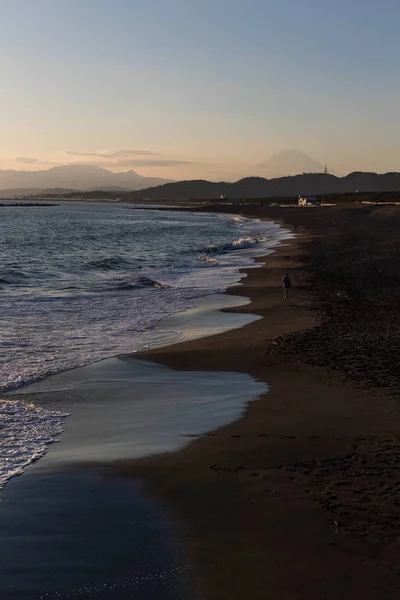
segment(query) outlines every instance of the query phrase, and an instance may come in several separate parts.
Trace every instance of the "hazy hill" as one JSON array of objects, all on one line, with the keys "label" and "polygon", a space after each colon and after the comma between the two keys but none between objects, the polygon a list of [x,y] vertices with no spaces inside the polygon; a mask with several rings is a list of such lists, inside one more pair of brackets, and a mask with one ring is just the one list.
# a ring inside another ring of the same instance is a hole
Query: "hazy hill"
[{"label": "hazy hill", "polygon": [[[0,191],[0,198],[9,198],[22,196],[26,195],[27,196],[34,195],[39,193],[43,190],[40,188],[6,188],[1,190]],[[63,188],[57,188],[60,190],[59,194],[66,192],[67,190]]]},{"label": "hazy hill", "polygon": [[0,170],[0,190],[7,190],[9,195],[20,195],[26,193],[36,193],[49,188],[62,188],[76,190],[99,189],[113,189],[138,190],[166,183],[167,179],[144,177],[132,170],[119,173],[114,173],[106,169],[91,165],[63,165],[44,170],[34,171]]},{"label": "hazy hill", "polygon": [[139,200],[146,198],[156,200],[193,199],[214,199],[225,193],[228,198],[274,197],[285,196],[334,194],[338,193],[400,191],[400,173],[390,173],[382,174],[355,172],[343,177],[338,177],[332,174],[314,173],[271,179],[256,177],[245,178],[233,183],[214,183],[202,180],[185,181],[168,184],[147,189],[143,192],[129,192],[124,196],[128,199]]},{"label": "hazy hill", "polygon": [[276,178],[306,173],[324,173],[325,166],[299,150],[284,150],[258,165],[256,168],[256,172],[267,178]]}]

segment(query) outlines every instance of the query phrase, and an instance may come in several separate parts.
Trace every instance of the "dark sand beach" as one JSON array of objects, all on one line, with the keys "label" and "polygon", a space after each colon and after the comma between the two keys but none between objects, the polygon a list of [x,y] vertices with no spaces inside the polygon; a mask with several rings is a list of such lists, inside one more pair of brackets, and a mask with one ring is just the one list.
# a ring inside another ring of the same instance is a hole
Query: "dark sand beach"
[{"label": "dark sand beach", "polygon": [[[356,207],[297,209],[267,207],[249,203],[244,206],[207,205],[204,210],[226,211],[275,220],[289,227],[300,226],[300,234],[260,261],[262,267],[248,270],[242,285],[230,288],[231,306],[217,313],[223,302],[169,318],[169,325],[187,331],[187,341],[141,354],[139,359],[122,357],[52,377],[25,390],[32,400],[66,411],[76,402],[61,444],[54,445],[49,454],[6,488],[2,505],[2,595],[9,599],[53,598],[224,599],[399,599],[399,462],[398,348],[399,248],[397,208]],[[152,404],[159,425],[147,429],[136,424],[150,419],[138,418]],[[283,298],[281,277],[289,269],[294,286],[287,302]],[[169,411],[178,401],[178,412]],[[128,427],[127,415],[136,428]],[[132,398],[142,400],[133,407]]]},{"label": "dark sand beach", "polygon": [[[399,559],[399,510],[400,502],[398,440],[400,410],[398,402],[398,355],[399,241],[397,226],[400,218],[397,208],[351,206],[310,209],[270,208],[251,204],[239,207],[245,215],[269,218],[300,227],[300,235],[266,259],[263,268],[249,271],[242,287],[230,289],[229,293],[248,296],[252,302],[245,310],[264,318],[239,330],[146,353],[142,356],[180,370],[240,371],[267,382],[271,390],[249,406],[244,418],[198,440],[180,452],[118,465],[117,473],[142,479],[153,496],[164,503],[184,525],[186,550],[194,571],[197,590],[201,598],[348,599],[391,599],[400,598]],[[285,303],[280,282],[284,270],[290,270],[295,288]],[[238,211],[238,207],[207,206],[206,210]]]}]

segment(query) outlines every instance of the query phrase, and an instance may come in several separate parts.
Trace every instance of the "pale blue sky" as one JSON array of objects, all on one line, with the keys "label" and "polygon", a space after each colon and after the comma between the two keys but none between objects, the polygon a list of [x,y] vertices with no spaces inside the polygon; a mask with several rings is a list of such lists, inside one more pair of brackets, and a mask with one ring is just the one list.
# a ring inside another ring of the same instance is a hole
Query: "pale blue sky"
[{"label": "pale blue sky", "polygon": [[[321,162],[327,162],[341,174],[353,170],[400,170],[400,36],[400,0],[0,0],[0,130],[0,168],[42,168],[50,163],[91,162],[115,169],[134,167],[137,172],[178,178],[195,177],[235,178],[251,172],[254,166],[280,150],[291,148],[302,150]],[[121,149],[146,151],[152,154],[122,153],[111,155]],[[65,151],[96,153],[104,156],[69,154]]]}]

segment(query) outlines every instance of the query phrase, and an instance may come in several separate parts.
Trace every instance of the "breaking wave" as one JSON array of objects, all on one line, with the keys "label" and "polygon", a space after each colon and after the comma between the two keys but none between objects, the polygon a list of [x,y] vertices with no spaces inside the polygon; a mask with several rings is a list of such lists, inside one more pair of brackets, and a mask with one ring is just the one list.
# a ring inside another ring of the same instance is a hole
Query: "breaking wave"
[{"label": "breaking wave", "polygon": [[212,265],[217,265],[218,263],[217,259],[208,255],[204,254],[200,256],[200,260],[201,260],[206,263]]},{"label": "breaking wave", "polygon": [[0,465],[0,489],[4,487],[8,480],[22,473],[26,467],[46,454],[49,446],[63,430],[63,421],[69,415],[43,409],[25,401],[10,401],[0,400],[0,418],[1,422],[0,451],[1,458]]},{"label": "breaking wave", "polygon": [[0,276],[0,284],[11,285],[25,284],[29,276],[23,272],[18,270],[12,269],[1,271]]},{"label": "breaking wave", "polygon": [[256,245],[267,241],[269,239],[267,237],[257,236],[254,237],[250,236],[242,237],[230,243],[223,244],[217,245],[209,244],[206,248],[202,248],[197,251],[204,254],[204,253],[208,254],[213,253],[223,253],[243,249],[250,248]]},{"label": "breaking wave", "polygon": [[142,287],[152,287],[158,289],[166,289],[170,287],[168,284],[162,283],[160,281],[154,280],[148,277],[143,276],[138,279],[138,284]]},{"label": "breaking wave", "polygon": [[112,257],[89,261],[85,261],[82,263],[84,268],[90,269],[109,270],[118,270],[127,268],[132,267],[132,264],[127,260],[121,257]]}]

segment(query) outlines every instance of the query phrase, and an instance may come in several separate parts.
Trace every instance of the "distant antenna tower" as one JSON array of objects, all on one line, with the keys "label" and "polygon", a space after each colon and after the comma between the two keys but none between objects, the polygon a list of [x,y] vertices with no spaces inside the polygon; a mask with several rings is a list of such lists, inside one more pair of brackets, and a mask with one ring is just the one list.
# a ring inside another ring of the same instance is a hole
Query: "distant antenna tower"
[{"label": "distant antenna tower", "polygon": [[327,174],[328,174],[328,168],[326,163],[325,166],[324,173]]}]

